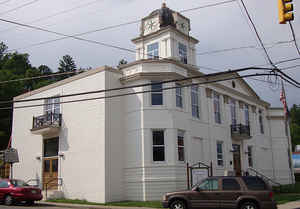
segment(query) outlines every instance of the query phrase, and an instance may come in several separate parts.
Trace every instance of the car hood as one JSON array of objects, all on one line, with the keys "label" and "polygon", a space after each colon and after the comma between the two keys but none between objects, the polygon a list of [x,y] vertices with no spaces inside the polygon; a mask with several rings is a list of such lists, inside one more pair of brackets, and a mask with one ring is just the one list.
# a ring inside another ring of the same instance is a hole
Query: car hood
[{"label": "car hood", "polygon": [[180,190],[182,191],[178,191],[170,192],[166,193],[166,196],[178,195],[185,194],[192,192],[191,190]]}]

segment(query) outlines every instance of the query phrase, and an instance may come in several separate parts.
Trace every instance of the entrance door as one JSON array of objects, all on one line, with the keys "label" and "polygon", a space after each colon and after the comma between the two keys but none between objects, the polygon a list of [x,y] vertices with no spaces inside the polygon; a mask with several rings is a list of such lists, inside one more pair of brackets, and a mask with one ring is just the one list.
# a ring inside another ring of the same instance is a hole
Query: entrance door
[{"label": "entrance door", "polygon": [[56,157],[52,158],[47,158],[43,160],[43,189],[46,189],[46,186],[49,191],[49,189],[56,190],[58,187],[58,178],[57,180],[58,174],[58,158]]},{"label": "entrance door", "polygon": [[242,175],[241,170],[241,160],[240,145],[236,144],[231,145],[233,146],[233,163],[236,176],[240,176]]}]

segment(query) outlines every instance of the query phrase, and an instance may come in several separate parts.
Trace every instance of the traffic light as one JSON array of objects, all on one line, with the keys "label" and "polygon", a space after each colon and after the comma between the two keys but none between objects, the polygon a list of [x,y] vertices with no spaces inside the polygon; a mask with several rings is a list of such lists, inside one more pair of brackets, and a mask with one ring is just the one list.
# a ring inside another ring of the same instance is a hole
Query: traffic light
[{"label": "traffic light", "polygon": [[[294,20],[294,14],[290,11],[293,11],[293,4],[291,4],[292,0],[278,0],[278,4],[279,18],[279,22],[280,24],[284,24],[288,21],[290,21]],[[287,4],[288,3],[290,4]]]}]

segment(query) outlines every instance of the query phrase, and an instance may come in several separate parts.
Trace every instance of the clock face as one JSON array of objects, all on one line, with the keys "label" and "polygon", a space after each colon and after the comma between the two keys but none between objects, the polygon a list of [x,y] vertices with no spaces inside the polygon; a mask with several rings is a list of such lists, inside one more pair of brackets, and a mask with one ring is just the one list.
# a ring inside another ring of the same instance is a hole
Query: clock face
[{"label": "clock face", "polygon": [[158,21],[154,20],[156,19],[151,19],[147,21],[146,20],[145,26],[145,30],[146,32],[150,32],[157,29],[158,25]]},{"label": "clock face", "polygon": [[188,23],[184,21],[178,21],[177,24],[177,29],[179,29],[181,31],[185,33],[188,33],[189,29],[188,28]]}]

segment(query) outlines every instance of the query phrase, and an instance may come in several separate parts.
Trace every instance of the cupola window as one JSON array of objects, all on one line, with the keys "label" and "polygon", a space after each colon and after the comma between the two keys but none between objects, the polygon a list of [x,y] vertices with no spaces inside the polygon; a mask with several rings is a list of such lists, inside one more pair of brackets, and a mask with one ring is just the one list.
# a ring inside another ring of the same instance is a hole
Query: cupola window
[{"label": "cupola window", "polygon": [[147,46],[147,55],[148,59],[158,59],[159,57],[159,45],[156,41],[156,43],[151,44]]},{"label": "cupola window", "polygon": [[179,43],[179,53],[180,61],[184,63],[185,64],[187,64],[187,49],[186,45],[185,45],[181,43]]}]

